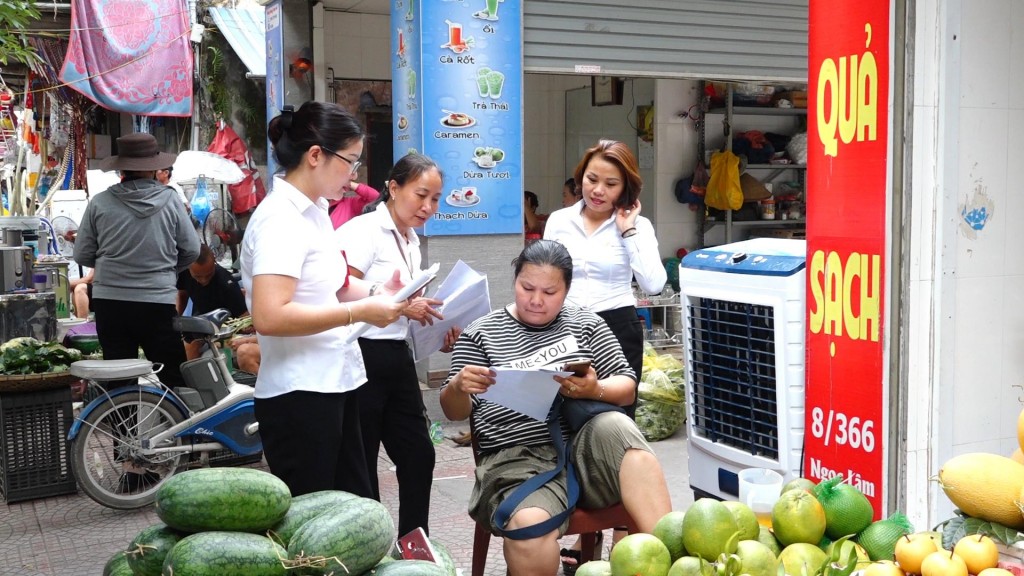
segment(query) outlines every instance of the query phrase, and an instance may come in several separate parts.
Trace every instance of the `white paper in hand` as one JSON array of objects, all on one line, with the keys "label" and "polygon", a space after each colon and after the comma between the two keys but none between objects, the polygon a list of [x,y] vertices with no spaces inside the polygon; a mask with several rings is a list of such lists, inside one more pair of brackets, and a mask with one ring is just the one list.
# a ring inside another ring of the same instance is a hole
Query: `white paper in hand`
[{"label": "white paper in hand", "polygon": [[413,354],[416,361],[421,361],[442,348],[446,335],[452,327],[466,328],[470,323],[490,312],[489,292],[486,275],[480,274],[459,259],[432,297],[443,302],[438,308],[444,319],[435,319],[433,324],[421,325],[417,322],[410,322],[410,332]]},{"label": "white paper in hand", "polygon": [[479,395],[479,397],[499,404],[540,421],[545,421],[560,388],[559,383],[554,380],[553,376],[567,376],[571,373],[551,369],[527,370],[498,367],[493,367],[496,374],[495,383],[484,393]]},{"label": "white paper in hand", "polygon": [[[440,266],[440,263],[434,263],[430,268],[418,272],[412,279],[410,283],[404,286],[393,296],[392,300],[397,303],[403,302],[411,297],[435,278]],[[353,326],[346,339],[346,343],[352,343],[357,339],[372,326],[366,323],[356,323]]]}]

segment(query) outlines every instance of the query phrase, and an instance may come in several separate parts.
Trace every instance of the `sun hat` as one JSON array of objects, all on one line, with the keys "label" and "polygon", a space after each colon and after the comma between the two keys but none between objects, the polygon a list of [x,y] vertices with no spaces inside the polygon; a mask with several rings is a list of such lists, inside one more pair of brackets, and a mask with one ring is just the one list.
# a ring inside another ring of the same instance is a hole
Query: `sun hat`
[{"label": "sun hat", "polygon": [[100,164],[100,168],[105,171],[117,170],[122,171],[152,171],[164,169],[173,165],[176,158],[175,154],[161,152],[157,141],[153,135],[146,133],[133,133],[116,139],[119,154],[103,160]]}]

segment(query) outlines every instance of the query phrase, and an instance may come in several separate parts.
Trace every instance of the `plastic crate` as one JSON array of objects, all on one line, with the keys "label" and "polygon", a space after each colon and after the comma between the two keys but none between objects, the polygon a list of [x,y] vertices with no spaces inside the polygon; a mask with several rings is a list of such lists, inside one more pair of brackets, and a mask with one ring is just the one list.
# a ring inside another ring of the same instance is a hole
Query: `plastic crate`
[{"label": "plastic crate", "polygon": [[68,434],[74,418],[71,399],[71,387],[65,384],[52,389],[28,392],[0,392],[0,494],[7,503],[76,492],[76,485],[69,460]]}]

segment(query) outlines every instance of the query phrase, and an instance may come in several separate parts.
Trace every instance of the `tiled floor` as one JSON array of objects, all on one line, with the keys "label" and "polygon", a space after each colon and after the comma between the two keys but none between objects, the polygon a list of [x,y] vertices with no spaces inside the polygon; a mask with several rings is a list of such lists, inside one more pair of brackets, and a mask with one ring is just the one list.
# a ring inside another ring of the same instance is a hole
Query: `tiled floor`
[{"label": "tiled floor", "polygon": [[[0,504],[0,576],[74,576],[99,574],[106,560],[115,552],[124,548],[141,529],[159,521],[151,507],[135,511],[118,511],[105,508],[79,494],[40,499],[8,505]],[[473,481],[473,462],[470,450],[446,440],[436,450],[436,462],[431,504],[431,537],[444,543],[450,550],[458,566],[468,576],[472,553],[473,524],[466,512]],[[653,444],[665,470],[675,509],[685,509],[693,499],[687,480],[686,440],[681,430],[672,438]],[[383,500],[397,518],[397,484],[391,464],[383,450],[378,469]],[[444,421],[437,407],[436,389],[424,392],[431,417],[441,421],[447,438],[469,428],[465,422],[455,423]],[[491,538],[486,575],[505,575],[500,538]]]}]

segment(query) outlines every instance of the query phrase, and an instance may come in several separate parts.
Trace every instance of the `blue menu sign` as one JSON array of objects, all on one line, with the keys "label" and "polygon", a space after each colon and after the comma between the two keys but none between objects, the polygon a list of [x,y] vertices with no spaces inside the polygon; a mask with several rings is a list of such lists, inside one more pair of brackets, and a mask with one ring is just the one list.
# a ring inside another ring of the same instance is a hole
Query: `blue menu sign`
[{"label": "blue menu sign", "polygon": [[522,116],[522,25],[521,0],[392,0],[393,93],[396,115],[394,123],[394,150],[397,158],[415,149],[433,158],[445,173],[445,186],[440,208],[424,228],[425,235],[466,235],[519,233],[523,231]]},{"label": "blue menu sign", "polygon": [[[282,5],[282,0],[275,0],[266,6],[265,11],[266,69],[266,101],[267,123],[280,114],[284,106],[283,50]],[[272,185],[274,175],[278,169],[273,152],[273,147],[268,138],[267,143],[267,161],[268,187]]]}]

